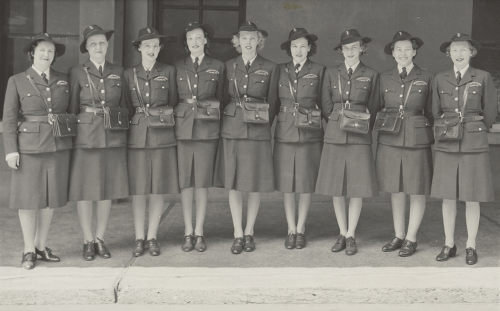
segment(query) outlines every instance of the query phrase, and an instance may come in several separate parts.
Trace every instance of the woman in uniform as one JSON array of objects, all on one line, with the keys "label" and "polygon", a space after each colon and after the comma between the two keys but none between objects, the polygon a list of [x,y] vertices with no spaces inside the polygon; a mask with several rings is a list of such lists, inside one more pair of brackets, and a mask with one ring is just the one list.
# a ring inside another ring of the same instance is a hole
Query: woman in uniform
[{"label": "woman in uniform", "polygon": [[[305,224],[311,201],[312,194],[315,190],[321,155],[323,135],[324,131],[321,127],[315,129],[309,128],[298,128],[295,123],[295,117],[300,111],[317,109],[319,123],[316,125],[321,125],[321,117],[319,108],[321,104],[321,87],[325,69],[323,65],[312,62],[309,57],[316,53],[316,45],[317,35],[309,34],[305,28],[295,28],[290,31],[288,40],[282,43],[281,47],[293,61],[279,65],[279,112],[274,137],[275,141],[273,154],[274,166],[275,189],[284,193],[284,204],[288,227],[288,235],[285,241],[285,247],[289,249],[306,247]],[[298,221],[296,223],[295,193],[299,193]]]},{"label": "woman in uniform", "polygon": [[[334,49],[341,49],[345,62],[326,70],[322,91],[322,110],[328,124],[325,134],[318,179],[316,187],[316,193],[333,196],[333,204],[340,231],[340,236],[332,248],[332,252],[339,252],[345,249],[346,255],[353,255],[357,253],[357,248],[355,240],[355,232],[362,206],[362,198],[378,196],[378,187],[372,151],[372,137],[371,130],[376,114],[379,110],[379,73],[359,61],[360,56],[366,53],[366,44],[372,40],[367,37],[362,37],[357,30],[352,29],[342,32],[341,41]],[[370,123],[366,134],[344,131],[340,127],[343,106],[347,111],[364,112],[368,109],[370,116]],[[350,197],[348,218],[346,212],[345,197]]]},{"label": "woman in uniform", "polygon": [[[164,194],[179,193],[177,163],[176,141],[172,122],[170,127],[162,124],[161,119],[152,115],[156,112],[160,112],[160,117],[164,120],[169,118],[173,119],[172,107],[177,104],[177,90],[175,82],[175,70],[173,66],[160,63],[156,61],[158,54],[163,46],[161,39],[165,38],[154,28],[144,28],[139,31],[138,38],[131,43],[141,54],[141,63],[124,71],[124,77],[130,91],[129,110],[135,113],[131,120],[128,139],[128,168],[130,193],[133,198],[133,207],[136,238],[133,255],[137,257],[143,254],[146,242],[151,256],[158,256],[160,252],[160,247],[157,240],[157,232],[164,205]],[[149,194],[149,222],[147,235],[145,235],[145,219],[147,200]],[[157,118],[160,123],[154,123]],[[165,115],[161,113],[162,107]]]},{"label": "woman in uniform", "polygon": [[[3,116],[3,136],[7,163],[12,169],[10,208],[19,210],[19,217],[24,240],[24,250],[22,258],[22,266],[26,269],[34,269],[38,254],[46,262],[60,262],[59,258],[46,246],[46,242],[54,209],[67,205],[67,192],[70,152],[72,145],[71,137],[54,137],[52,126],[49,122],[49,114],[67,113],[69,98],[68,76],[50,68],[51,64],[65,53],[65,45],[55,42],[47,33],[40,33],[32,38],[23,49],[23,53],[27,54],[30,66],[27,70],[9,78],[6,91]],[[18,117],[21,122],[18,126]]]},{"label": "woman in uniform", "polygon": [[470,59],[476,55],[481,46],[478,41],[474,40],[467,34],[458,33],[440,46],[440,50],[453,60],[453,68],[443,72],[436,74],[433,85],[433,114],[436,121],[441,118],[450,119],[462,116],[463,132],[462,138],[458,140],[441,141],[436,137],[435,148],[434,174],[432,182],[431,197],[443,199],[442,207],[445,238],[445,244],[436,258],[437,261],[445,261],[456,256],[457,250],[454,239],[456,215],[457,211],[456,200],[465,201],[466,209],[466,221],[468,237],[466,244],[466,263],[470,265],[477,263],[476,240],[480,216],[480,202],[489,202],[494,200],[493,187],[487,132],[495,120],[497,109],[497,92],[491,76],[488,72],[474,68],[469,65]]},{"label": "woman in uniform", "polygon": [[[176,62],[175,67],[177,72],[176,79],[179,96],[179,104],[175,110],[176,123],[175,132],[178,140],[179,180],[185,227],[184,242],[181,248],[187,252],[195,248],[199,253],[206,250],[203,227],[206,212],[208,197],[208,188],[213,186],[215,161],[220,132],[220,114],[214,114],[216,109],[210,108],[206,110],[204,105],[208,102],[217,103],[223,100],[223,83],[225,76],[225,67],[223,63],[209,56],[210,39],[212,39],[214,34],[213,28],[207,24],[190,23],[184,32],[178,37],[189,56]],[[194,196],[196,200],[196,224],[193,231],[193,219],[192,210]]]},{"label": "woman in uniform", "polygon": [[[426,195],[430,194],[432,174],[432,156],[431,145],[433,141],[432,122],[432,99],[431,88],[434,75],[413,63],[413,58],[417,55],[417,51],[423,44],[422,40],[403,31],[398,31],[392,41],[386,45],[384,51],[395,59],[398,65],[380,74],[380,105],[384,113],[400,113],[401,124],[398,133],[379,131],[376,161],[377,176],[380,190],[386,192],[391,193],[391,197],[395,237],[381,248],[385,252],[391,252],[400,249],[399,256],[405,257],[410,256],[416,251],[417,245],[416,236],[424,214],[426,203]],[[408,231],[405,236],[406,195],[410,194],[410,213]]]},{"label": "woman in uniform", "polygon": [[[257,52],[263,49],[267,32],[258,28],[256,24],[248,21],[241,25],[237,33],[233,35],[232,43],[236,49],[242,55],[226,62],[227,74],[227,79],[225,87],[225,106],[222,123],[221,142],[218,153],[217,160],[216,176],[218,184],[229,190],[229,201],[233,222],[235,239],[231,248],[232,254],[240,254],[243,250],[250,252],[255,249],[254,236],[254,226],[260,204],[260,192],[274,192],[274,175],[271,142],[271,126],[276,113],[278,97],[278,72],[276,64],[260,56]],[[246,227],[243,232],[242,222],[242,191],[249,192]],[[265,106],[264,102],[268,103],[268,122],[265,113],[254,109]],[[244,108],[246,114],[244,118]]]},{"label": "woman in uniform", "polygon": [[[69,70],[70,84],[70,112],[78,115],[78,135],[74,141],[74,149],[71,167],[69,198],[73,201],[77,201],[78,214],[84,237],[83,256],[84,260],[93,260],[96,252],[101,258],[110,259],[111,255],[103,242],[111,207],[111,200],[127,197],[129,193],[126,157],[127,131],[104,129],[104,107],[127,107],[124,89],[123,72],[123,67],[105,61],[105,56],[113,30],[104,30],[96,25],[90,25],[84,31],[80,49],[81,53],[89,53],[89,60],[82,64],[73,67]],[[94,236],[92,227],[93,201],[97,201],[97,228]]]}]

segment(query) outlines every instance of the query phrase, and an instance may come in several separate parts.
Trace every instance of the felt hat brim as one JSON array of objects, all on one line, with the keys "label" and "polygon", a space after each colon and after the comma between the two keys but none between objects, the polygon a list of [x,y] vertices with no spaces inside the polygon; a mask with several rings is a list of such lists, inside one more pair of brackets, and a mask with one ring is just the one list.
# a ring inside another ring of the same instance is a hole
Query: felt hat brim
[{"label": "felt hat brim", "polygon": [[86,42],[88,38],[94,35],[103,34],[106,36],[107,41],[109,41],[110,37],[113,35],[114,31],[115,30],[109,30],[95,29],[91,31],[84,37],[84,38],[80,45],[80,51],[81,53],[85,53],[88,52],[86,46]]}]

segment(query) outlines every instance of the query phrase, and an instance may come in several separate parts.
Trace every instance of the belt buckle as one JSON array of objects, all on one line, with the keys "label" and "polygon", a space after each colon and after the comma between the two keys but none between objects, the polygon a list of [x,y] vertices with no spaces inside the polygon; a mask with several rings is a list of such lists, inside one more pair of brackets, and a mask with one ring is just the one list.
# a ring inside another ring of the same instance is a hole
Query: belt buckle
[{"label": "belt buckle", "polygon": [[54,121],[53,122],[54,118],[54,115],[51,113],[49,113],[47,117],[48,117],[48,123],[52,125]]},{"label": "belt buckle", "polygon": [[351,103],[348,101],[346,101],[345,105],[346,107],[344,108],[348,109],[351,109]]}]

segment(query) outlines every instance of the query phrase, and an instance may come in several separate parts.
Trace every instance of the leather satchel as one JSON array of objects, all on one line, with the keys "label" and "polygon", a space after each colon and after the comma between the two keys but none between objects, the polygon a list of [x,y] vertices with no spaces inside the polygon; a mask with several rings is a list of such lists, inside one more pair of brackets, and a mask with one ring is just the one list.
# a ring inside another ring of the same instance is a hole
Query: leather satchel
[{"label": "leather satchel", "polygon": [[49,108],[47,101],[43,96],[35,85],[30,75],[26,76],[30,82],[37,92],[42,99],[48,114],[48,123],[52,125],[53,133],[53,137],[68,137],[77,136],[77,116],[73,114],[53,114]]},{"label": "leather satchel", "polygon": [[219,101],[213,97],[203,99],[199,99],[195,97],[192,91],[189,75],[187,71],[186,65],[185,67],[185,72],[189,90],[191,94],[193,100],[196,104],[195,108],[194,119],[201,120],[206,120],[210,121],[211,120],[216,121],[220,119],[220,101]]},{"label": "leather satchel", "polygon": [[322,128],[321,115],[321,111],[316,104],[316,109],[312,108],[302,108],[298,102],[297,98],[292,86],[288,68],[286,68],[287,76],[288,74],[290,92],[295,102],[295,108],[294,117],[295,115],[294,123],[295,127],[299,128],[308,129],[312,129],[316,130]]},{"label": "leather satchel", "polygon": [[148,121],[148,127],[159,128],[172,128],[175,124],[175,120],[174,115],[173,108],[167,105],[166,106],[152,107],[145,107],[142,96],[139,86],[135,66],[133,70],[134,74],[134,81],[136,85],[136,90],[139,102],[141,106],[142,110],[145,114]]},{"label": "leather satchel", "polygon": [[440,141],[452,141],[461,140],[463,136],[463,117],[465,110],[467,100],[469,85],[468,83],[464,91],[463,103],[461,111],[455,116],[448,117],[444,117],[444,114],[439,118],[435,120],[434,125],[434,136],[435,140]]},{"label": "leather satchel", "polygon": [[243,116],[243,121],[246,123],[258,123],[260,124],[269,122],[269,104],[265,102],[265,100],[258,99],[249,97],[245,98],[244,104],[242,103],[239,92],[238,87],[235,76],[235,73],[237,64],[235,62],[233,65],[233,78],[235,89],[235,93],[237,97],[238,105],[242,108]]},{"label": "leather satchel", "polygon": [[403,105],[404,106],[400,106],[399,111],[390,111],[385,108],[377,113],[374,125],[374,130],[390,134],[395,134],[399,133],[402,122],[402,116],[408,100],[413,83],[411,83],[409,89]]},{"label": "leather satchel", "polygon": [[342,98],[343,97],[341,87],[340,76],[340,72],[338,75],[339,89],[342,106],[340,117],[340,129],[344,131],[365,134],[369,133],[370,117],[370,113],[366,107],[366,112],[356,111],[347,109],[347,102],[345,106]]}]

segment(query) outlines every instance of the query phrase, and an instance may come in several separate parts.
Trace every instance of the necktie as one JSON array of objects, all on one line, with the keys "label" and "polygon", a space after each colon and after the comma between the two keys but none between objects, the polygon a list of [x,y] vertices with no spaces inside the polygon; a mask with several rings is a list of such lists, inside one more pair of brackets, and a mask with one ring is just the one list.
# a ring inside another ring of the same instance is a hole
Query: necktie
[{"label": "necktie", "polygon": [[103,72],[102,67],[103,66],[99,66],[99,72],[102,78],[102,76]]},{"label": "necktie", "polygon": [[297,76],[300,70],[300,63],[299,63],[295,65],[295,72]]},{"label": "necktie", "polygon": [[46,75],[47,74],[43,73],[41,75],[42,78],[45,82],[46,83],[48,84],[48,80]]},{"label": "necktie", "polygon": [[460,71],[457,71],[456,82],[457,80],[457,85],[459,85],[461,80],[461,75]]},{"label": "necktie", "polygon": [[194,63],[193,64],[196,71],[198,70],[198,66],[199,66],[198,62],[199,58],[197,57],[196,56]]},{"label": "necktie", "polygon": [[248,73],[250,66],[250,62],[249,60],[245,66]]},{"label": "necktie", "polygon": [[353,72],[352,68],[349,68],[348,71],[348,77],[350,81]]},{"label": "necktie", "polygon": [[150,71],[148,70],[147,69],[146,74],[146,75],[149,80],[149,75]]},{"label": "necktie", "polygon": [[404,80],[407,76],[406,67],[404,67],[403,66],[402,71],[400,74],[401,79]]}]

